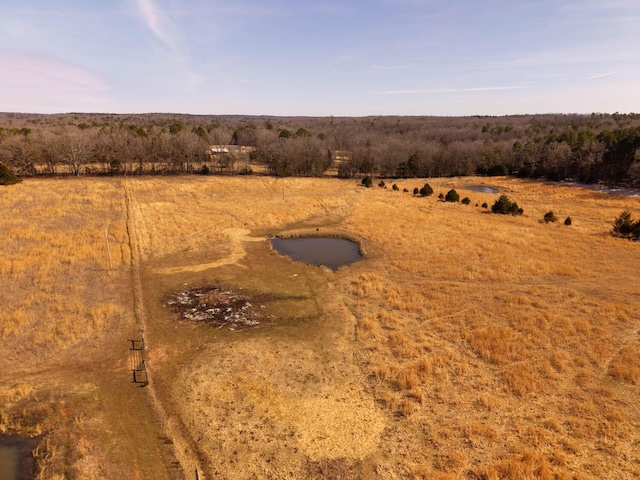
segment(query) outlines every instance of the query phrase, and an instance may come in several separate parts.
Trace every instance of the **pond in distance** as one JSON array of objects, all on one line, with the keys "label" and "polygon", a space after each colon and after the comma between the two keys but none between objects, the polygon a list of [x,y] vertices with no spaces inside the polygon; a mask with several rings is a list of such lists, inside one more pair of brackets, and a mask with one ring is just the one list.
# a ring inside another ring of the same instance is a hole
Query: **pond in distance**
[{"label": "pond in distance", "polygon": [[294,261],[315,265],[317,266],[322,265],[326,266],[335,272],[339,267],[353,263],[364,259],[361,254],[359,245],[352,241],[340,238],[320,237],[286,238],[273,237],[271,241],[272,246],[278,253],[289,257]]},{"label": "pond in distance", "polygon": [[23,480],[32,479],[36,477],[35,462],[32,452],[37,443],[37,439],[15,436],[10,436],[0,435],[0,480]]},{"label": "pond in distance", "polygon": [[463,187],[467,190],[468,190],[481,193],[489,193],[493,194],[498,193],[499,190],[496,188],[484,185],[471,185]]}]

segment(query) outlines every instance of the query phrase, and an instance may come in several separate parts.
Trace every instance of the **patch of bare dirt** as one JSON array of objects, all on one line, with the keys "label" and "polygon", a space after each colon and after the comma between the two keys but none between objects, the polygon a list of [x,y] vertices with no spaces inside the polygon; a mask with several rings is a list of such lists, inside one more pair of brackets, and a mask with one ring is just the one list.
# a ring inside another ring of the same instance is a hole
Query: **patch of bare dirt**
[{"label": "patch of bare dirt", "polygon": [[266,307],[263,303],[266,297],[254,297],[236,291],[229,287],[215,286],[204,286],[204,287],[182,291],[172,294],[166,304],[173,309],[181,320],[198,323],[204,323],[219,328],[226,328],[232,331],[256,327],[271,323],[273,318],[264,311]]},{"label": "patch of bare dirt", "polygon": [[358,478],[358,473],[363,469],[359,462],[354,462],[344,458],[323,458],[318,461],[309,461],[307,465],[307,474],[309,479],[315,479],[319,480],[323,479],[344,480]]}]

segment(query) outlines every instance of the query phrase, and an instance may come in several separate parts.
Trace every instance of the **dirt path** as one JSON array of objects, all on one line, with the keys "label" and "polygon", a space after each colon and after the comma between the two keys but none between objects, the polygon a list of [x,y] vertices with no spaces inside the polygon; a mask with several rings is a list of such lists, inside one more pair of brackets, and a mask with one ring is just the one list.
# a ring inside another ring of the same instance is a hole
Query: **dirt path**
[{"label": "dirt path", "polygon": [[[153,364],[150,364],[147,372],[149,383],[146,388],[151,399],[158,419],[158,423],[164,434],[174,445],[174,452],[183,470],[184,478],[189,478],[190,472],[199,472],[203,470],[198,461],[198,455],[194,448],[194,441],[190,439],[186,430],[177,419],[168,417],[162,402],[158,397],[153,380]],[[123,183],[126,202],[127,220],[127,231],[131,256],[131,279],[133,291],[135,316],[138,324],[145,330],[147,343],[151,337],[151,348],[153,348],[153,336],[146,327],[145,314],[142,291],[142,285],[140,271],[140,253],[136,238],[135,220],[133,216],[133,202],[130,188],[126,180]]]},{"label": "dirt path", "polygon": [[177,267],[159,268],[153,270],[154,273],[165,274],[171,274],[189,272],[201,272],[210,269],[230,265],[238,264],[247,254],[244,244],[246,242],[261,242],[265,239],[250,236],[250,231],[245,229],[239,229],[229,228],[223,230],[228,239],[231,252],[224,258],[215,262],[206,263]]}]

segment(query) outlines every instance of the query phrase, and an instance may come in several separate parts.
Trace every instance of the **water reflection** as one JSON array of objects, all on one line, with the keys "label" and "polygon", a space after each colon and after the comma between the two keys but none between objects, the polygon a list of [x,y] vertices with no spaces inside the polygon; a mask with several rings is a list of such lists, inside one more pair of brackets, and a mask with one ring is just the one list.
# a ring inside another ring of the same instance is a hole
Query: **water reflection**
[{"label": "water reflection", "polygon": [[483,193],[489,193],[494,194],[499,192],[500,191],[496,188],[492,187],[483,185],[468,185],[470,186],[465,186],[464,189],[476,192]]},{"label": "water reflection", "polygon": [[359,245],[355,242],[340,238],[315,237],[295,238],[290,238],[286,239],[275,237],[271,239],[272,247],[280,254],[287,256],[297,262],[301,262],[317,266],[322,265],[326,266],[335,272],[339,267],[359,261],[363,258],[361,254]]}]

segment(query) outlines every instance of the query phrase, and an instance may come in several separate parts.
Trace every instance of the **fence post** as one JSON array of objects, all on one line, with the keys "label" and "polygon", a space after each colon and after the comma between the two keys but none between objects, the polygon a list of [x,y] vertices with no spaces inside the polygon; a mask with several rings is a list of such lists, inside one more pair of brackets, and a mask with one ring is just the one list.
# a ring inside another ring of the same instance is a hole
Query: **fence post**
[{"label": "fence post", "polygon": [[109,269],[112,270],[112,261],[110,251],[109,241],[108,239],[107,226],[104,227],[104,232],[107,250],[108,256],[109,265]]}]

